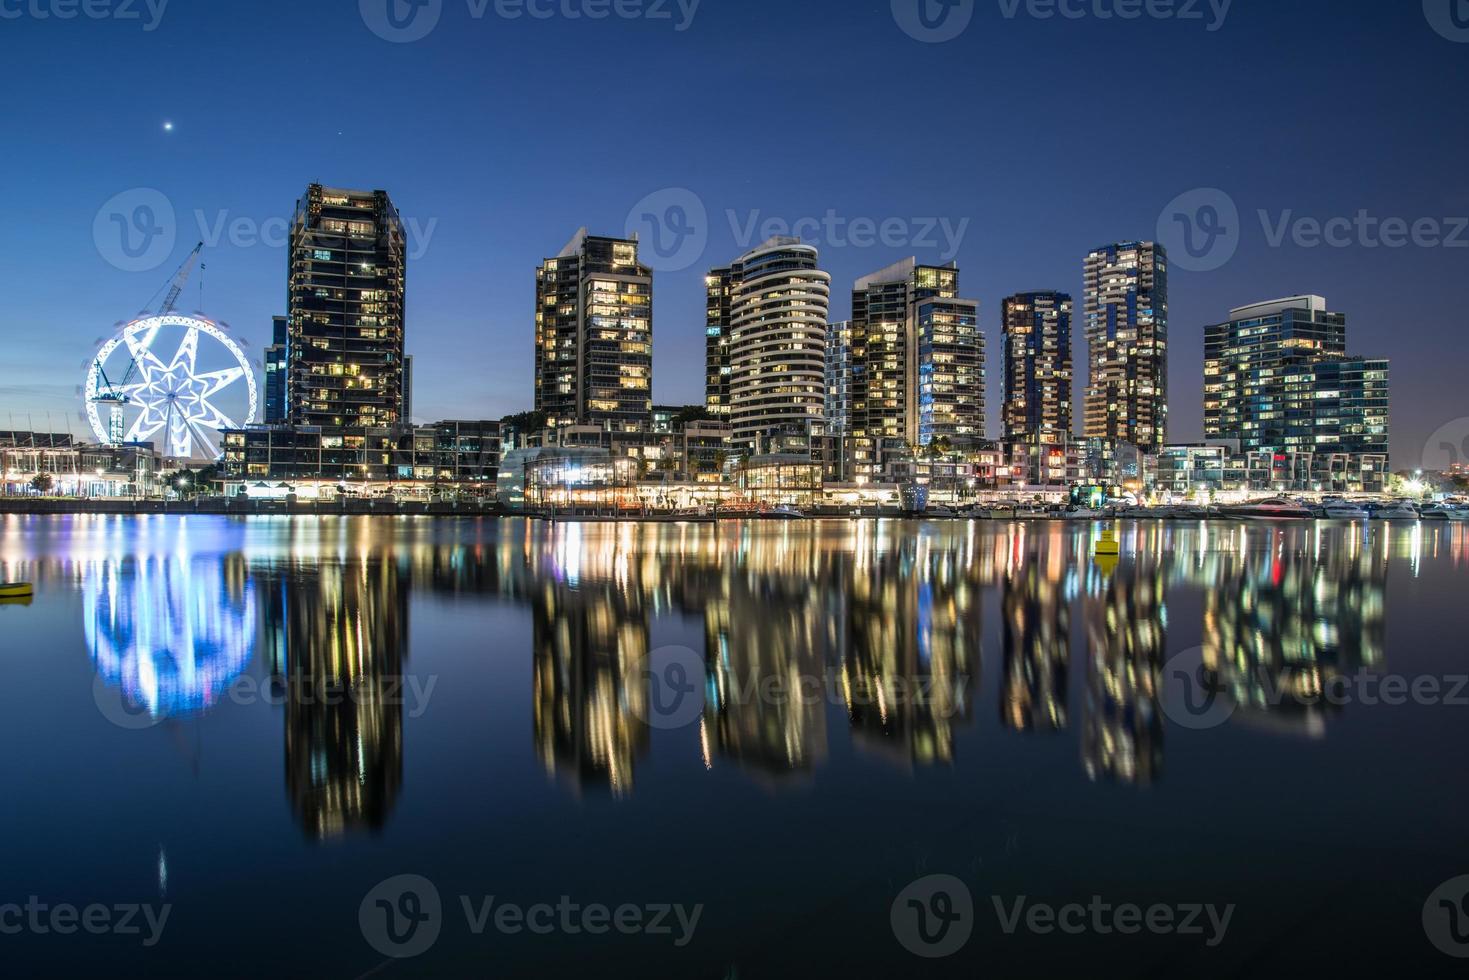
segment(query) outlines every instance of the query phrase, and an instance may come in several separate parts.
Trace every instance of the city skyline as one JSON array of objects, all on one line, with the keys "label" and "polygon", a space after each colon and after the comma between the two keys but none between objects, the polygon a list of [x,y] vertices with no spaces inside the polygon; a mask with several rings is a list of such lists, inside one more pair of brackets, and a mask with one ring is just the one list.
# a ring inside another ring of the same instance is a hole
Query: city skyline
[{"label": "city skyline", "polygon": [[[35,73],[64,54],[79,71],[51,83],[76,111],[43,116],[23,99],[3,108],[8,125],[37,134],[34,152],[0,159],[0,177],[18,192],[0,235],[7,300],[0,325],[16,342],[0,386],[0,416],[79,427],[78,366],[116,321],[134,316],[197,239],[206,241],[202,308],[250,341],[253,360],[268,346],[286,248],[274,231],[310,180],[390,190],[406,221],[411,268],[407,296],[408,353],[417,355],[417,418],[497,417],[530,407],[533,349],[524,276],[577,226],[626,235],[629,219],[695,199],[705,212],[703,244],[658,273],[655,403],[700,402],[706,269],[758,245],[772,225],[813,232],[836,287],[830,319],[847,319],[850,281],[905,256],[966,269],[965,295],[978,298],[990,351],[998,350],[998,301],[1020,290],[1053,289],[1081,297],[1078,258],[1102,242],[1154,239],[1171,200],[1200,189],[1220,188],[1239,212],[1237,248],[1222,265],[1195,272],[1172,249],[1170,442],[1203,438],[1203,329],[1237,306],[1278,296],[1321,293],[1353,318],[1358,352],[1392,359],[1399,376],[1425,379],[1401,390],[1393,411],[1395,465],[1411,466],[1434,430],[1465,413],[1425,394],[1453,388],[1455,369],[1469,354],[1469,336],[1454,330],[1465,308],[1464,251],[1452,246],[1334,247],[1299,233],[1298,222],[1369,216],[1444,221],[1469,211],[1469,185],[1457,170],[1467,134],[1434,123],[1434,93],[1452,90],[1462,51],[1435,32],[1417,9],[1358,11],[1350,21],[1311,0],[1277,10],[1238,8],[1218,33],[1174,23],[1051,23],[979,12],[967,34],[940,47],[906,38],[887,11],[803,4],[779,31],[731,8],[707,4],[686,32],[641,22],[545,23],[488,21],[400,46],[382,41],[348,9],[340,18],[272,2],[242,13],[181,7],[168,12],[191,37],[270,38],[270,58],[205,38],[196,54],[234,60],[209,98],[160,79],[140,79],[123,94],[102,83],[118,36],[90,23],[16,22],[15,71]],[[597,122],[608,163],[590,168],[537,139],[537,100],[595,79],[594,58],[550,79],[533,54],[552,38],[589,55],[611,36],[644,55],[633,81],[647,92],[646,120],[637,135]],[[741,83],[753,96],[727,123],[790,120],[795,109],[772,97],[792,81],[762,74],[762,57],[799,29],[825,32],[834,50],[815,49],[798,73],[828,92],[849,89],[852,103],[793,133],[793,151],[816,155],[814,166],[771,168],[763,141],[726,141],[717,159],[701,152],[688,127],[715,90]],[[974,102],[954,153],[921,157],[861,137],[862,119],[900,104],[890,85],[853,68],[871,55],[922,85],[956,93],[1003,92],[1021,54],[1038,63],[1025,93]],[[397,91],[369,72],[361,74],[362,104],[336,108],[330,121],[285,113],[270,65],[308,50],[325,65],[384,61],[396,77],[418,64],[462,65],[464,92],[500,92],[467,116],[427,103],[435,81],[409,78]],[[1139,169],[1126,168],[1127,148],[1085,113],[1087,79],[1115,55],[1161,44],[1192,66],[1149,95],[1174,127]],[[150,268],[129,272],[98,248],[94,225],[115,197],[150,188],[169,205],[173,246]],[[1341,93],[1286,97],[1248,112],[1212,97],[1220,88],[1252,93],[1262,84],[1241,48],[1269,64],[1271,91]],[[984,135],[1047,112],[1059,121],[1012,158],[995,156]],[[1238,133],[1276,128],[1298,136],[1268,160],[1232,152]],[[1303,29],[1342,56],[1308,71],[1287,54]],[[1367,55],[1388,38],[1414,60],[1415,76],[1401,80]],[[135,56],[167,55],[173,21],[127,37]],[[337,27],[341,43],[319,51],[300,27]],[[1107,165],[1095,174],[1071,165],[1081,140]],[[82,169],[66,160],[94,159],[97,140],[107,140],[111,167]],[[998,388],[988,397],[986,434],[1000,433]],[[196,281],[180,308],[201,308]],[[398,131],[394,140],[376,138],[384,119]],[[1085,363],[1078,322],[1072,360]]]}]

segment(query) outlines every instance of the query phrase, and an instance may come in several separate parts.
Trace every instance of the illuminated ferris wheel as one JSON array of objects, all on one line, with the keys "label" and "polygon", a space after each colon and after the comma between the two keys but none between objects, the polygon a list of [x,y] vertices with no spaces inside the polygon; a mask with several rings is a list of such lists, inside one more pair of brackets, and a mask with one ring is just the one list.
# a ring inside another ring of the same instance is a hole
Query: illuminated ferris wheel
[{"label": "illuminated ferris wheel", "polygon": [[114,337],[104,343],[88,369],[85,390],[87,418],[99,441],[112,445],[162,439],[166,454],[177,458],[212,459],[220,457],[220,432],[255,422],[260,407],[255,375],[242,349],[218,324],[202,317],[169,313],[137,319],[122,326]]}]

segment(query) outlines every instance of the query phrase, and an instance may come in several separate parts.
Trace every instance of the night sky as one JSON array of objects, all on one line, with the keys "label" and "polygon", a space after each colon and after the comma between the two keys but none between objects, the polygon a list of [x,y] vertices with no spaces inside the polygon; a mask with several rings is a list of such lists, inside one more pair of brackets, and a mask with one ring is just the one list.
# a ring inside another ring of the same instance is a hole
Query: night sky
[{"label": "night sky", "polygon": [[[0,286],[3,290],[0,423],[80,429],[78,384],[97,340],[140,310],[199,239],[208,239],[202,309],[231,325],[257,358],[286,299],[286,258],[277,229],[309,182],[387,190],[412,223],[407,322],[419,420],[496,417],[531,407],[534,268],[580,227],[620,236],[641,213],[656,213],[695,233],[655,279],[655,401],[702,402],[703,273],[761,240],[748,225],[807,218],[886,223],[887,237],[807,226],[833,279],[833,318],[848,315],[852,280],[912,253],[922,261],[958,260],[963,293],[980,300],[989,353],[989,435],[999,435],[999,302],[1012,291],[1055,288],[1080,296],[1083,255],[1104,242],[1155,238],[1170,201],[1201,187],[1224,190],[1242,219],[1193,265],[1214,265],[1237,240],[1238,253],[1216,270],[1189,272],[1171,248],[1172,441],[1201,437],[1202,328],[1241,304],[1305,291],[1348,314],[1352,352],[1394,359],[1394,465],[1415,466],[1431,433],[1468,415],[1469,228],[1469,144],[1463,100],[1469,81],[1469,9],[1450,19],[1450,1],[1234,0],[1224,20],[1203,0],[1196,19],[1100,19],[1091,0],[1070,0],[1084,18],[1037,17],[1013,0],[976,0],[968,28],[947,43],[923,43],[902,30],[888,0],[702,0],[692,18],[671,0],[664,18],[566,18],[598,0],[540,0],[553,18],[474,16],[479,0],[443,0],[438,25],[421,40],[395,44],[372,32],[373,0],[292,0],[172,0],[156,19],[144,0],[121,0],[137,18],[39,18],[68,0],[0,0],[1,145]],[[127,272],[106,240],[109,201],[133,207],[139,187],[160,191],[175,214],[173,250],[154,249]],[[1392,249],[1354,228],[1331,246],[1271,238],[1282,220],[1354,218],[1360,213],[1421,223],[1420,241]],[[1084,348],[1077,319],[1077,395],[1084,382]],[[951,256],[942,226],[965,233]],[[179,306],[201,307],[197,281]],[[243,217],[244,237],[218,228]]]}]

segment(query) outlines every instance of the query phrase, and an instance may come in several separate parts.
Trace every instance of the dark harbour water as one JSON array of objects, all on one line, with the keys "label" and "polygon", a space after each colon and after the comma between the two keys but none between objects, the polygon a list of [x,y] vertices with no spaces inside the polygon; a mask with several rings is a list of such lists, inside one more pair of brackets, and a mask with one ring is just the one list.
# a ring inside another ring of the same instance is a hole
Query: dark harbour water
[{"label": "dark harbour water", "polygon": [[[794,976],[1305,975],[1389,961],[1408,976],[1462,972],[1468,939],[1469,831],[1464,753],[1469,723],[1469,527],[1119,523],[1120,562],[1092,557],[1102,524],[827,521],[676,526],[548,525],[517,520],[21,517],[0,517],[0,579],[35,582],[33,603],[1,605],[0,961],[7,976]],[[58,933],[54,906],[100,906],[114,925],[130,904],[169,914],[163,929]]]}]

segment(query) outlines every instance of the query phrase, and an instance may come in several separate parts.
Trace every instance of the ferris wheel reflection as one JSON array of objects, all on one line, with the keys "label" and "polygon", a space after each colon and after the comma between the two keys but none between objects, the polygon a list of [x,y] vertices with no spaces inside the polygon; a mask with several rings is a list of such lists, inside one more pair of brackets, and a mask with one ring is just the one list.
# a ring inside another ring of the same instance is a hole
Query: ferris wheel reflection
[{"label": "ferris wheel reflection", "polygon": [[129,709],[157,720],[184,718],[205,712],[220,700],[253,657],[257,608],[256,590],[241,555],[194,556],[152,555],[143,557],[97,560],[84,576],[84,621],[87,646],[101,681],[120,691]]}]

